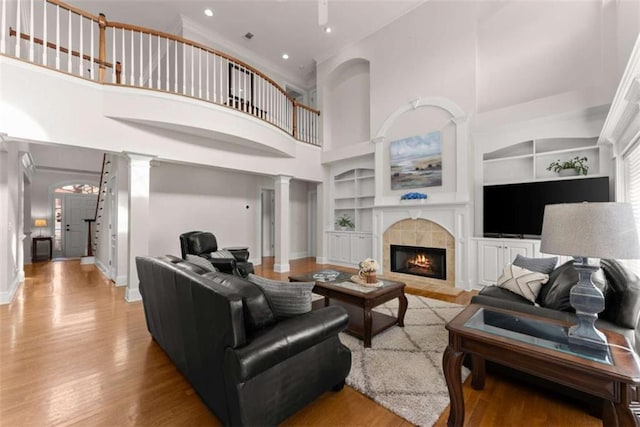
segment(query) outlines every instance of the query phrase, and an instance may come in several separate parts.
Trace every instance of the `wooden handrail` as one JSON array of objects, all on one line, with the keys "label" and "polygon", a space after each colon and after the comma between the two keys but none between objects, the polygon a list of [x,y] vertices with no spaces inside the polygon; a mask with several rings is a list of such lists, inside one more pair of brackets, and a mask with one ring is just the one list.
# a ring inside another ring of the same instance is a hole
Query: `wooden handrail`
[{"label": "wooden handrail", "polygon": [[317,114],[318,116],[322,113],[320,111],[308,106],[296,102],[295,105],[296,106],[309,111],[312,113]]},{"label": "wooden handrail", "polygon": [[246,69],[258,75],[265,80],[270,83],[286,97],[289,101],[293,103],[294,99],[286,93],[286,91],[276,82],[252,66],[238,59],[217,50],[179,36],[143,27],[117,22],[108,21],[107,27],[111,27],[143,33],[165,38],[191,46],[221,57],[241,66]]},{"label": "wooden handrail", "polygon": [[[114,65],[109,62],[103,61],[94,56],[93,61],[97,64],[111,69]],[[20,39],[30,41],[31,39],[31,35],[20,32]],[[12,37],[17,36],[17,32],[13,28],[9,27],[9,36]],[[42,39],[34,37],[33,41],[37,44],[44,45],[44,43]],[[52,49],[56,49],[57,45],[51,42],[47,42],[47,47]],[[82,57],[84,60],[91,61],[91,56],[82,53]],[[68,54],[69,52],[68,48],[60,46],[60,51],[64,53]],[[71,51],[71,55],[77,57],[81,56],[80,52],[73,50],[75,51]]]},{"label": "wooden handrail", "polygon": [[94,15],[77,8],[73,6],[58,0],[47,0],[47,2],[61,7],[84,17],[92,20],[97,23],[100,19],[99,16]]}]

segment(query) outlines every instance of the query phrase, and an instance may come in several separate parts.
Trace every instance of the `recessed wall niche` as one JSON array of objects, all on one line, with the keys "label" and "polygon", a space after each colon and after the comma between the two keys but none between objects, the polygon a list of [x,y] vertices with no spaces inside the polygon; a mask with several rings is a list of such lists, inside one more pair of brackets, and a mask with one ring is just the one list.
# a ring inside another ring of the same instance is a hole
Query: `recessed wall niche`
[{"label": "recessed wall niche", "polygon": [[324,94],[323,111],[326,115],[324,124],[325,134],[324,144],[327,148],[336,149],[370,140],[370,68],[369,61],[357,57],[343,63],[331,73]]},{"label": "recessed wall niche", "polygon": [[[425,107],[406,112],[398,117],[389,129],[385,138],[383,150],[384,156],[383,171],[383,196],[393,195],[398,197],[408,192],[415,191],[429,194],[456,191],[456,130],[449,114],[439,108],[429,107]],[[394,141],[418,135],[424,135],[438,130],[441,134],[442,148],[442,186],[436,186],[410,189],[392,190],[390,182],[390,144]]]}]

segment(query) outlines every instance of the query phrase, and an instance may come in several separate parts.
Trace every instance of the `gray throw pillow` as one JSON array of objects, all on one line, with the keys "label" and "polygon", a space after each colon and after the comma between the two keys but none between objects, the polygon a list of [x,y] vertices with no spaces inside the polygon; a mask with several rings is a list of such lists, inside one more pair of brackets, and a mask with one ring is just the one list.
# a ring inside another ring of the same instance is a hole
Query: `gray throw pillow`
[{"label": "gray throw pillow", "polygon": [[219,251],[213,252],[210,253],[210,257],[213,258],[233,259],[234,259],[234,257],[232,253],[225,249],[220,249]]},{"label": "gray throw pillow", "polygon": [[635,329],[638,324],[640,316],[640,278],[620,262],[615,260],[607,259],[601,259],[601,266],[607,281],[608,287],[606,294],[605,310],[600,317],[613,322],[617,325],[626,328]]},{"label": "gray throw pillow", "polygon": [[186,257],[186,261],[192,264],[194,264],[210,272],[214,272],[218,271],[208,260],[199,256],[191,254],[187,254]]},{"label": "gray throw pillow", "polygon": [[578,274],[573,265],[573,261],[567,261],[556,269],[550,274],[548,283],[541,291],[537,301],[540,306],[554,310],[571,312],[575,311],[570,304],[570,293],[571,289],[578,281]]},{"label": "gray throw pillow", "polygon": [[312,292],[315,282],[285,282],[267,279],[253,274],[248,274],[248,280],[260,288],[266,296],[276,317],[291,317],[311,311],[312,305]]},{"label": "gray throw pillow", "polygon": [[550,274],[554,269],[557,263],[558,259],[557,257],[543,258],[534,258],[524,257],[518,254],[514,260],[512,264],[525,269],[535,272],[546,274]]}]

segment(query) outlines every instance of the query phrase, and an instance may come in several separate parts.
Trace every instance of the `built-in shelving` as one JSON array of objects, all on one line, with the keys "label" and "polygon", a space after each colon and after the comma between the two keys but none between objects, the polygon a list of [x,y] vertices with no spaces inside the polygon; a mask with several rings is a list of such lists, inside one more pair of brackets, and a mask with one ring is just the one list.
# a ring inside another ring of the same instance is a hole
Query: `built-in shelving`
[{"label": "built-in shelving", "polygon": [[372,209],[374,204],[375,186],[375,170],[367,168],[354,168],[334,176],[333,183],[333,188],[334,220],[346,214],[351,218],[355,225],[355,231],[371,231],[372,213]]},{"label": "built-in shelving", "polygon": [[[609,176],[609,159],[602,152],[603,146],[597,144],[598,137],[590,138],[548,138],[531,140],[518,143],[483,155],[483,178],[484,184],[494,184],[561,179],[572,179],[584,177]],[[586,176],[559,177],[555,172],[546,170],[550,163],[556,161],[565,161],[575,157],[587,157],[588,172]]]}]

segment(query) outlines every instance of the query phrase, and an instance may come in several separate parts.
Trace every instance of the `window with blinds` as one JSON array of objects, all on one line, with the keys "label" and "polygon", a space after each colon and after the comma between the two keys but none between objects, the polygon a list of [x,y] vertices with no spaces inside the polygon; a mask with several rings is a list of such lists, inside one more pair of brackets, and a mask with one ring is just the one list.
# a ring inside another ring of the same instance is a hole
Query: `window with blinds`
[{"label": "window with blinds", "polygon": [[[640,142],[636,142],[627,152],[623,157],[625,176],[624,175],[625,201],[632,204],[636,225],[640,235]],[[638,274],[640,274],[640,260],[633,260],[627,264]]]}]

